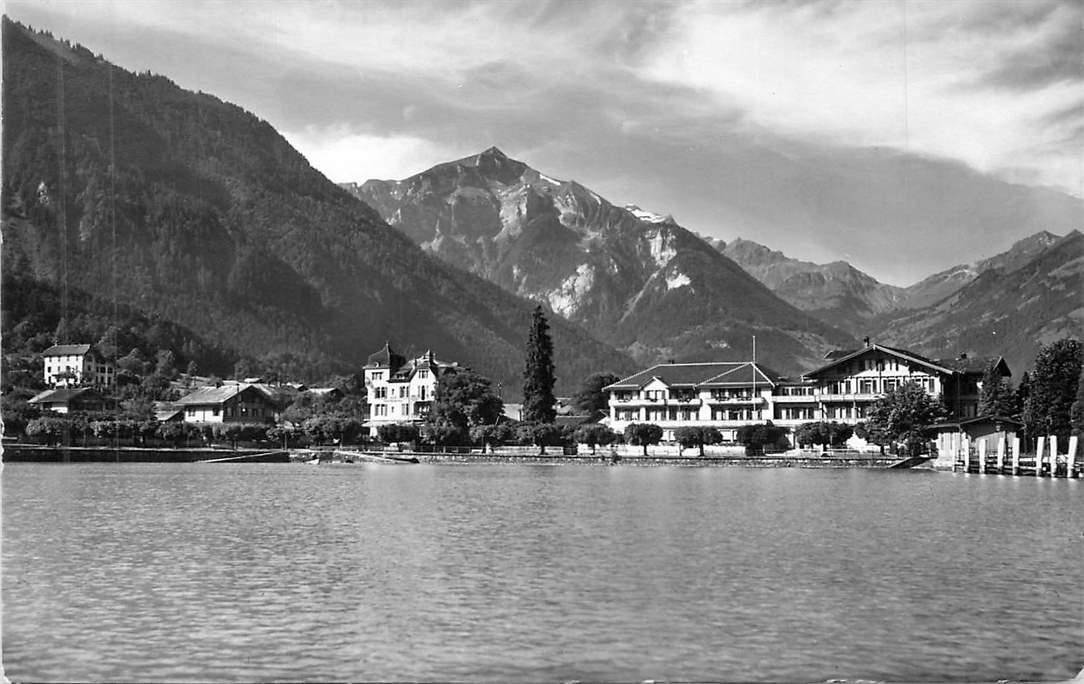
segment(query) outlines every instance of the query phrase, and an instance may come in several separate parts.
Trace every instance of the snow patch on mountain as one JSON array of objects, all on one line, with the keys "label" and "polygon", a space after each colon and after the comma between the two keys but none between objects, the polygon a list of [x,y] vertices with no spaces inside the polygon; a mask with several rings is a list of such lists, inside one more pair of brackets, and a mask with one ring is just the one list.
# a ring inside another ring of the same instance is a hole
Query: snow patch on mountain
[{"label": "snow patch on mountain", "polygon": [[636,205],[630,204],[626,204],[624,208],[639,220],[650,223],[664,223],[672,221],[672,217],[663,215],[648,211],[642,209]]}]

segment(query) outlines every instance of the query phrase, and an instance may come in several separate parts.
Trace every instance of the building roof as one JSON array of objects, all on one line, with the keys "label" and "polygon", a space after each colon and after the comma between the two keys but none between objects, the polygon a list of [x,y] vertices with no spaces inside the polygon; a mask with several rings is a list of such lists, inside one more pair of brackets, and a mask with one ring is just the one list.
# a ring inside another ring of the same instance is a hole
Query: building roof
[{"label": "building roof", "polygon": [[91,344],[65,344],[63,345],[55,345],[47,349],[42,353],[43,357],[50,356],[86,355],[91,349]]},{"label": "building roof", "polygon": [[155,419],[160,422],[168,422],[184,412],[184,408],[171,402],[155,402]]},{"label": "building roof", "polygon": [[603,388],[604,390],[640,389],[656,379],[671,387],[685,387],[714,386],[718,387],[751,385],[755,382],[768,384],[774,386],[779,380],[779,375],[762,365],[751,362],[704,362],[702,363],[674,363],[658,364]]},{"label": "building roof", "polygon": [[392,371],[389,381],[396,382],[406,382],[413,378],[417,371],[421,369],[429,369],[437,378],[442,373],[452,370],[459,370],[458,363],[438,360],[431,351],[427,350],[423,355],[409,361],[404,361],[402,365]]},{"label": "building roof", "polygon": [[871,344],[868,346],[834,358],[830,363],[805,373],[804,377],[811,377],[846,363],[869,353],[878,351],[893,356],[921,365],[943,374],[953,374],[953,370],[915,353],[909,351],[878,344]]},{"label": "building roof", "polygon": [[989,366],[996,363],[999,367],[1003,376],[1011,376],[1011,372],[1003,357],[985,357],[971,356],[966,354],[955,358],[937,360],[934,362],[956,371],[960,373],[980,375],[984,374]]},{"label": "building roof", "polygon": [[390,343],[386,342],[384,347],[369,356],[365,368],[388,368],[394,370],[402,366],[406,361],[405,357],[394,352],[390,347]]},{"label": "building roof", "polygon": [[255,385],[241,384],[225,384],[218,387],[208,387],[200,388],[177,400],[176,404],[184,406],[193,405],[209,405],[220,404],[251,389],[269,401],[273,401],[273,397],[269,396],[267,392]]},{"label": "building roof", "polygon": [[1011,417],[996,415],[986,415],[966,419],[942,422],[934,424],[929,428],[938,430],[946,428],[957,429],[965,426],[983,423],[1000,423],[1023,427],[1024,423]]},{"label": "building roof", "polygon": [[74,388],[62,388],[46,390],[36,395],[29,400],[28,403],[66,403],[89,393],[88,397],[99,397],[100,395],[91,388],[85,387],[76,387]]}]

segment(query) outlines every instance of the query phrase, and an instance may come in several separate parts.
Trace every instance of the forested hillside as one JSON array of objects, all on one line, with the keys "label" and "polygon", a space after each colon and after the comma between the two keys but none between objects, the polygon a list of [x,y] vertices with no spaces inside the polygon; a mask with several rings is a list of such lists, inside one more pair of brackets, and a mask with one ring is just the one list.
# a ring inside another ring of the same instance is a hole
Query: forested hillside
[{"label": "forested hillside", "polygon": [[[431,349],[494,377],[513,392],[518,387],[531,304],[429,257],[371,210],[322,176],[265,121],[213,96],[184,91],[163,76],[129,73],[80,48],[4,19],[3,30],[3,272],[58,288],[62,312],[71,309],[75,290],[187,328],[227,355],[248,356],[270,364],[289,354],[301,367],[350,370],[387,340],[407,352]],[[556,317],[553,324],[559,378],[573,388],[577,379],[597,370],[627,371],[630,360]]]}]

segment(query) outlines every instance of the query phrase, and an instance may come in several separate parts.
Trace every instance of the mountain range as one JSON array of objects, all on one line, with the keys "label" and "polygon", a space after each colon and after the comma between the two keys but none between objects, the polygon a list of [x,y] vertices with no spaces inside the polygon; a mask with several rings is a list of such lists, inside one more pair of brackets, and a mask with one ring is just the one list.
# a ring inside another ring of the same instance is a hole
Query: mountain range
[{"label": "mountain range", "polygon": [[[202,353],[209,364],[236,357],[310,378],[319,373],[354,370],[387,341],[406,354],[427,350],[477,368],[516,396],[530,311],[540,301],[551,311],[560,392],[571,393],[590,372],[627,372],[656,360],[748,360],[755,336],[757,359],[786,374],[818,366],[824,353],[868,336],[934,357],[966,352],[1005,355],[1015,370],[1030,365],[1038,344],[1066,334],[1081,336],[1081,233],[1032,235],[1001,255],[941,272],[907,288],[887,286],[843,261],[822,265],[800,262],[749,240],[709,241],[680,226],[671,216],[613,204],[579,183],[552,178],[494,148],[398,180],[336,185],[319,173],[265,121],[212,95],[184,91],[163,76],[129,73],[85,49],[3,19],[3,250],[5,351],[14,325],[13,313],[29,311],[13,294],[60,307],[40,320],[67,322],[61,328],[98,338],[110,311],[124,311],[165,345],[177,346],[178,362]],[[16,339],[45,339],[44,331],[23,326]]]},{"label": "mountain range", "polygon": [[[165,77],[122,70],[83,48],[3,18],[3,270],[60,290],[65,308],[87,298],[112,302],[174,323],[235,354],[268,363],[290,357],[307,367],[355,370],[387,341],[406,354],[428,349],[487,374],[514,396],[518,391],[530,316],[535,304],[429,256],[372,210],[317,172],[268,122],[211,95],[184,91]],[[572,393],[592,371],[631,371],[632,360],[557,315],[550,318],[560,391]]]},{"label": "mountain range", "polygon": [[906,288],[882,283],[843,260],[822,265],[798,260],[750,240],[725,241],[694,235],[671,218],[632,206],[618,207],[576,182],[557,180],[492,148],[477,155],[442,164],[402,180],[341,184],[426,250],[518,294],[548,302],[557,311],[645,363],[668,359],[693,360],[738,358],[750,353],[743,341],[756,335],[758,348],[784,372],[799,372],[819,364],[822,352],[865,336],[937,357],[962,354],[1003,355],[1017,370],[1030,365],[1040,344],[1060,335],[1080,335],[1084,304],[1080,296],[1084,270],[1077,255],[1079,232],[1060,237],[1044,230],[1020,240],[1004,253],[936,273]]},{"label": "mountain range", "polygon": [[759,358],[783,372],[795,373],[815,365],[826,350],[853,342],[852,336],[788,304],[731,260],[670,218],[631,207],[617,207],[580,183],[555,179],[505,155],[495,147],[475,155],[442,164],[400,181],[376,180],[344,185],[425,250],[458,267],[477,274],[518,295],[547,302],[552,309],[646,364],[666,360],[749,359],[755,335]]}]

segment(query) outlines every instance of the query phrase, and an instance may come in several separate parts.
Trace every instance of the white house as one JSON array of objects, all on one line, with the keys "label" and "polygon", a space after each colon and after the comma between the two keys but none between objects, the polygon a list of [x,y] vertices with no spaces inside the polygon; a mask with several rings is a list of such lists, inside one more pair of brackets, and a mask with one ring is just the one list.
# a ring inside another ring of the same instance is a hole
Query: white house
[{"label": "white house", "polygon": [[103,360],[90,344],[65,344],[52,346],[43,352],[44,377],[45,383],[54,387],[70,387],[83,386],[112,387],[115,381],[115,370],[113,364]]},{"label": "white house", "polygon": [[654,423],[663,428],[665,440],[673,439],[673,430],[685,426],[709,426],[719,429],[725,440],[734,440],[738,426],[771,421],[778,426],[792,429],[807,422],[833,421],[854,425],[866,419],[870,406],[881,396],[907,382],[917,383],[932,397],[943,399],[954,419],[967,419],[976,417],[982,376],[992,363],[1003,377],[1011,374],[1003,358],[960,358],[934,361],[908,351],[867,342],[864,348],[829,352],[825,357],[827,363],[795,379],[782,378],[760,364],[747,362],[681,363],[658,364],[604,388],[609,394],[609,425],[619,432],[632,422]]},{"label": "white house", "polygon": [[461,370],[458,364],[438,360],[431,351],[409,361],[404,357],[396,353],[386,344],[383,348],[370,356],[364,368],[364,375],[369,407],[369,419],[365,424],[372,436],[376,436],[379,426],[388,424],[421,422],[428,416],[438,380],[443,375]]}]

